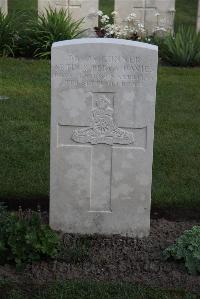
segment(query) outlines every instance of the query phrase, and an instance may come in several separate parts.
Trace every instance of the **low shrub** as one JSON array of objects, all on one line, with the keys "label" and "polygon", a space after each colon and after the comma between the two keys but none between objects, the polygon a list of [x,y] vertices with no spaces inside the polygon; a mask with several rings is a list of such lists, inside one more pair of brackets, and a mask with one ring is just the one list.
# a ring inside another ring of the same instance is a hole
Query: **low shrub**
[{"label": "low shrub", "polygon": [[0,56],[14,56],[15,49],[16,47],[16,43],[19,37],[18,30],[17,32],[16,25],[16,18],[14,15],[10,15],[6,14],[0,9]]},{"label": "low shrub", "polygon": [[164,258],[166,259],[173,258],[176,260],[184,260],[185,264],[186,267],[190,274],[197,275],[195,274],[200,273],[200,226],[195,226],[190,230],[188,230],[183,233],[183,235],[178,238],[176,244],[169,246],[164,252]]},{"label": "low shrub", "polygon": [[77,21],[73,20],[71,16],[67,10],[62,9],[58,11],[55,9],[50,8],[45,10],[47,11],[39,15],[38,18],[33,17],[32,19],[27,22],[26,27],[20,34],[21,37],[20,40],[21,55],[24,56],[43,58],[50,58],[51,50],[52,43],[58,41],[73,39],[79,36],[85,31],[81,29],[81,24],[83,19]]},{"label": "low shrub", "polygon": [[60,243],[58,235],[53,231],[50,228],[47,224],[43,224],[40,215],[36,212],[32,212],[28,214],[23,215],[15,212],[9,212],[1,207],[0,212],[0,263],[4,264],[7,262],[14,262],[17,266],[21,266],[26,263],[37,261],[43,258],[53,258],[58,252]]},{"label": "low shrub", "polygon": [[163,39],[157,39],[156,41],[159,47],[160,55],[163,60],[168,63],[174,66],[181,66],[185,67],[190,66],[196,66],[200,65],[200,33],[196,33],[194,29],[190,27],[181,26],[177,32],[177,33],[173,35],[171,34],[167,36]]}]

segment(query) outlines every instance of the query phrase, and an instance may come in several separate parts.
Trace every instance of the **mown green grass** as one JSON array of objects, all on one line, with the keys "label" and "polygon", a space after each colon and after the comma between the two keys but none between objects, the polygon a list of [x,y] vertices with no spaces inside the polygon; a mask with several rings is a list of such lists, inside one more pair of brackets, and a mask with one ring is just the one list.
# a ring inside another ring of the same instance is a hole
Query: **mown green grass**
[{"label": "mown green grass", "polygon": [[105,14],[110,15],[112,11],[113,12],[114,10],[114,1],[116,0],[100,0],[100,10],[102,10]]},{"label": "mown green grass", "polygon": [[27,11],[33,13],[35,13],[37,10],[37,6],[38,0],[8,0],[8,9],[9,13],[12,13],[18,11]]},{"label": "mown green grass", "polygon": [[199,122],[200,112],[199,99],[200,73],[200,69],[189,69],[166,67],[160,67],[159,71],[158,80],[155,131],[154,162],[153,167],[153,179],[152,194],[153,204],[162,206],[173,205],[193,207],[199,206],[200,198],[200,188],[199,184],[200,174],[200,151],[199,147],[200,141],[200,129]]},{"label": "mown green grass", "polygon": [[[9,100],[0,101],[0,159],[1,163],[0,172],[0,199],[39,199],[48,198],[49,192],[49,166],[50,104],[50,63],[46,61],[21,60],[9,58],[0,58],[1,79],[0,84],[1,95],[9,96]],[[161,207],[166,206],[175,206],[194,207],[199,206],[200,184],[200,128],[199,123],[200,111],[199,98],[200,72],[199,68],[188,69],[167,67],[160,67],[158,77],[155,136],[153,175],[152,197],[153,205]]]},{"label": "mown green grass", "polygon": [[199,299],[200,297],[196,295],[188,294],[184,292],[172,291],[166,291],[162,290],[143,287],[137,285],[133,285],[126,283],[111,283],[91,282],[87,282],[67,281],[67,282],[52,284],[54,285],[47,285],[35,288],[31,288],[30,286],[26,286],[25,290],[19,288],[13,287],[9,285],[4,285],[2,289],[7,291],[3,293],[5,297],[0,297],[3,299],[45,299],[87,299],[130,299]]},{"label": "mown green grass", "polygon": [[18,198],[37,197],[39,198],[48,196],[49,183],[49,133],[50,111],[50,62],[7,59],[1,59],[1,79],[0,84],[1,95],[7,95],[11,98],[6,101],[0,101],[0,122],[1,126],[0,133],[0,157],[1,162],[0,175],[0,198]]},{"label": "mown green grass", "polygon": [[198,0],[176,0],[176,5],[175,24],[175,30],[177,30],[178,26],[182,25],[191,26],[196,28],[197,14]]}]

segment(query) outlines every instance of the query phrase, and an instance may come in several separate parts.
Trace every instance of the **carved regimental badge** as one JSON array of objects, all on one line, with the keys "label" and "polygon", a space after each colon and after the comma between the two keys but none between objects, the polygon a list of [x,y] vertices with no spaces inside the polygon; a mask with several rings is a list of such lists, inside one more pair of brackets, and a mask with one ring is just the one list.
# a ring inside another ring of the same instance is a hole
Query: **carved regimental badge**
[{"label": "carved regimental badge", "polygon": [[121,128],[118,128],[114,121],[113,116],[114,111],[110,106],[111,104],[109,99],[104,95],[96,100],[96,108],[92,110],[92,125],[87,128],[78,129],[74,130],[72,136],[72,140],[78,143],[90,143],[94,145],[97,144],[109,144],[107,145],[120,144],[125,145],[129,144],[134,143],[134,138],[133,133],[128,131]]}]

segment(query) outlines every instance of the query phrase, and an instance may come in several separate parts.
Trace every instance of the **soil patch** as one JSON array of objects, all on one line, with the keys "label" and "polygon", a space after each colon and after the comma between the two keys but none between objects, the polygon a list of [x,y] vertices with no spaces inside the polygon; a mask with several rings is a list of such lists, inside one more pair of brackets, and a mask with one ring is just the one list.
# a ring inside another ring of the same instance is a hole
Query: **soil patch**
[{"label": "soil patch", "polygon": [[194,276],[187,274],[184,264],[171,261],[164,261],[162,255],[163,250],[169,245],[175,242],[176,238],[180,236],[184,230],[192,228],[195,225],[200,225],[200,221],[189,221],[181,222],[169,221],[165,219],[152,219],[151,224],[151,232],[149,237],[141,239],[137,239],[118,236],[101,236],[97,235],[91,236],[83,236],[71,234],[65,234],[63,238],[64,240],[64,248],[60,254],[58,259],[54,261],[37,263],[27,266],[23,272],[17,273],[13,266],[0,266],[0,278],[8,278],[16,282],[43,284],[57,280],[78,279],[86,280],[131,282],[134,283],[141,283],[148,286],[169,289],[180,289],[200,294],[200,276]]}]

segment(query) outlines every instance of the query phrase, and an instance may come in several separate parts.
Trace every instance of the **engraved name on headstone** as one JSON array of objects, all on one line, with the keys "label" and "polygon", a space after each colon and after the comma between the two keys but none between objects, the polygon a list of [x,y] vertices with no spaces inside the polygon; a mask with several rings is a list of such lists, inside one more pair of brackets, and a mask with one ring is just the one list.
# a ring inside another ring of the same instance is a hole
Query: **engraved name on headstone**
[{"label": "engraved name on headstone", "polygon": [[54,43],[52,49],[52,109],[51,132],[51,179],[50,202],[50,223],[53,228],[66,232],[81,233],[90,233],[117,234],[142,237],[148,235],[150,226],[150,213],[153,145],[157,68],[157,47],[150,45],[131,41],[107,39],[90,39],[77,40]]}]

